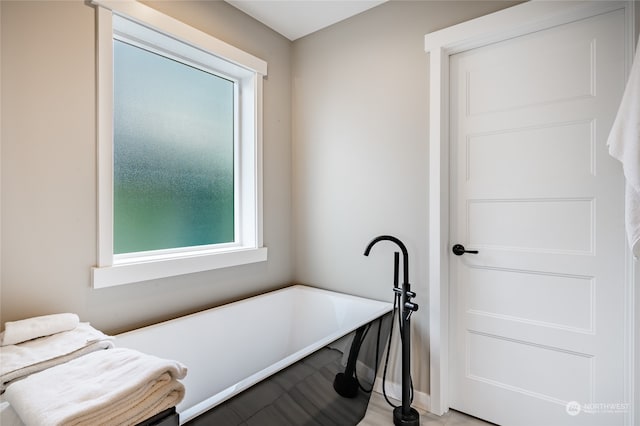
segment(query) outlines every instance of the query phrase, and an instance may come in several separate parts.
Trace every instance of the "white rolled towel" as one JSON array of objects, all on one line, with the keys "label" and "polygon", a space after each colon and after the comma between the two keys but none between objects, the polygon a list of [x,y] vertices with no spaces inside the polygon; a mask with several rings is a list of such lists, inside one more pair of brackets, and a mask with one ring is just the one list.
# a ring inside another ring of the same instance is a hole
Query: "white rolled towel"
[{"label": "white rolled towel", "polygon": [[41,337],[47,336],[66,331],[72,330],[77,327],[79,323],[79,319],[78,315],[71,313],[62,313],[60,314],[55,314],[35,317],[17,321],[5,323],[5,330],[1,335],[0,346],[6,346],[20,343]]},{"label": "white rolled towel", "polygon": [[72,330],[66,331],[16,344],[0,347],[0,395],[11,382],[25,377],[29,375],[66,362],[92,352],[105,349],[111,349],[114,345],[113,338],[92,327],[87,323],[81,323]]}]

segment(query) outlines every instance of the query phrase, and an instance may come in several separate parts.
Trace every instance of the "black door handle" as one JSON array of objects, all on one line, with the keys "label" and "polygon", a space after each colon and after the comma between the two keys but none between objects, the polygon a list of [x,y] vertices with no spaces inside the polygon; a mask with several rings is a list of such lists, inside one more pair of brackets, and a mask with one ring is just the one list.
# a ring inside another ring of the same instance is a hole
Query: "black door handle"
[{"label": "black door handle", "polygon": [[452,251],[455,255],[460,256],[466,253],[474,254],[478,254],[478,250],[466,250],[464,246],[460,244],[456,244],[452,247]]}]

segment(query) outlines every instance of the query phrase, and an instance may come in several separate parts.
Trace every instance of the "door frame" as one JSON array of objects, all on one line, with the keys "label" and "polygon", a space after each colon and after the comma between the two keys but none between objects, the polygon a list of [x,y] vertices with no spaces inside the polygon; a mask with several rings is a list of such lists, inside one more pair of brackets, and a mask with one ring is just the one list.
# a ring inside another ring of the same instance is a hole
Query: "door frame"
[{"label": "door frame", "polygon": [[[430,412],[440,416],[449,410],[449,323],[450,319],[449,280],[450,257],[449,222],[450,161],[449,153],[449,57],[457,53],[540,30],[624,8],[625,18],[625,64],[627,77],[633,60],[636,34],[634,1],[596,2],[539,2],[534,0],[425,35],[425,51],[430,54],[430,65],[429,216],[429,296]],[[640,339],[636,335],[635,321],[640,313],[640,291],[634,292],[634,286],[640,286],[640,266],[627,247],[625,257],[626,297],[625,366],[629,379],[625,385],[625,392],[631,404],[627,421],[633,425],[635,413],[640,413],[640,377]]]}]

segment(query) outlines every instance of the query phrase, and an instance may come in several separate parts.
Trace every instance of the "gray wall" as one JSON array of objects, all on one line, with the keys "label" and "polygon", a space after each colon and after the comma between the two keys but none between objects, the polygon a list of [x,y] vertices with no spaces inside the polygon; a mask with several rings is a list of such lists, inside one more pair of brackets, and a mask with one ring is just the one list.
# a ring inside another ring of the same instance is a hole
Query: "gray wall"
[{"label": "gray wall", "polygon": [[[510,6],[509,2],[391,1],[343,22],[294,42],[293,49],[293,173],[295,276],[298,281],[329,289],[392,301],[393,244],[381,243],[375,247],[368,258],[362,255],[367,243],[378,234],[393,234],[405,242],[410,255],[410,280],[421,308],[413,317],[413,380],[417,390],[423,393],[429,392],[428,325],[428,144],[429,90],[428,56],[424,50],[424,34]],[[397,360],[400,345],[397,341],[391,355]],[[397,367],[392,377],[400,377]]]},{"label": "gray wall", "polygon": [[264,240],[269,249],[269,262],[98,290],[90,289],[90,268],[96,261],[95,11],[82,0],[68,1],[1,1],[2,175],[2,219],[1,323],[36,315],[68,311],[78,313],[82,320],[111,333],[190,312],[288,284],[292,281],[291,230],[291,143],[290,42],[224,2],[149,2],[152,6],[267,61],[270,73],[264,83]]}]

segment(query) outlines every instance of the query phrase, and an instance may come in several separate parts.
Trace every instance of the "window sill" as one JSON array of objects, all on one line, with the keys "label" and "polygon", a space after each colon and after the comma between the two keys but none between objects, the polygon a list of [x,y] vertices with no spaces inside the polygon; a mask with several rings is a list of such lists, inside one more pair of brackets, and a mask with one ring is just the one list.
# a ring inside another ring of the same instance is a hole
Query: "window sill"
[{"label": "window sill", "polygon": [[267,261],[267,247],[260,248],[243,249],[211,254],[203,254],[167,259],[162,259],[118,264],[110,266],[92,268],[92,285],[94,289],[103,288],[168,277],[253,263]]}]

